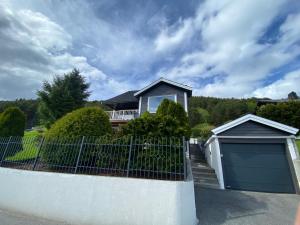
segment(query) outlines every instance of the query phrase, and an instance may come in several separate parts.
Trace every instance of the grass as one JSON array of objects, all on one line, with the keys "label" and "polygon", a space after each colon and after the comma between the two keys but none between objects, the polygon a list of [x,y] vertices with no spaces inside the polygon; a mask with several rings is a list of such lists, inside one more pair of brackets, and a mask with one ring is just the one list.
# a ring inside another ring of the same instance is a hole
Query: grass
[{"label": "grass", "polygon": [[296,144],[298,148],[299,154],[300,152],[300,139],[298,139],[297,141],[296,139]]},{"label": "grass", "polygon": [[37,156],[38,148],[38,143],[37,143],[32,140],[39,135],[39,132],[35,130],[31,131],[26,131],[24,134],[25,140],[23,140],[23,150],[19,152],[18,152],[13,156],[7,157],[6,160],[13,161],[20,161],[33,159]]}]

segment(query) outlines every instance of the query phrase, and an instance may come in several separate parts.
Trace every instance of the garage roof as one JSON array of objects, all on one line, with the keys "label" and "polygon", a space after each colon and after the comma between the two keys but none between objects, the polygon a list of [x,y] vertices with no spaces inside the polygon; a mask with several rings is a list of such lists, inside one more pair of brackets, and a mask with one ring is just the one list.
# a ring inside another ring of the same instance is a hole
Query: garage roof
[{"label": "garage roof", "polygon": [[299,129],[289,126],[267,119],[257,116],[251,114],[247,114],[247,115],[241,117],[235,120],[218,127],[212,130],[212,131],[214,134],[218,134],[222,132],[232,128],[246,122],[251,120],[252,121],[262,124],[281,130],[289,133],[294,135],[298,133]]}]

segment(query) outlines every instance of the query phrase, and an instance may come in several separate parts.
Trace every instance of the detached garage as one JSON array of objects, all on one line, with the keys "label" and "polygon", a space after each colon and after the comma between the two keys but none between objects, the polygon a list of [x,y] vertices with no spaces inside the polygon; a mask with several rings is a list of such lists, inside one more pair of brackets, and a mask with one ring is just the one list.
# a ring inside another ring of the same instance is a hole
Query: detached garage
[{"label": "detached garage", "polygon": [[216,128],[212,131],[214,135],[210,138],[206,144],[205,154],[209,165],[214,168],[217,175],[221,189],[229,189],[266,192],[285,193],[298,193],[299,187],[293,164],[293,160],[298,159],[298,154],[295,142],[295,135],[298,131],[298,129],[253,115],[247,115],[221,126]]}]

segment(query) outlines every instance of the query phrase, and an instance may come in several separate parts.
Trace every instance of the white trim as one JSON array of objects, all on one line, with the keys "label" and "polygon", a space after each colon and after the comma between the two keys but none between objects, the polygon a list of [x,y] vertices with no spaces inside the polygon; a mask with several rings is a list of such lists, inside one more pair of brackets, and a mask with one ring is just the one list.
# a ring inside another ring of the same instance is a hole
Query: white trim
[{"label": "white trim", "polygon": [[250,120],[275,128],[281,130],[285,131],[292,134],[296,134],[299,130],[296,128],[291,127],[283,124],[257,116],[250,114],[249,114],[235,120],[216,128],[211,131],[215,134],[218,134],[224,131],[234,127]]},{"label": "white trim", "polygon": [[223,170],[222,165],[221,152],[218,138],[215,138],[216,150],[218,162],[217,161],[218,166],[219,178],[219,184],[221,189],[225,189],[224,180]]},{"label": "white trim", "polygon": [[147,111],[151,113],[156,113],[156,110],[155,112],[151,112],[149,108],[149,102],[150,98],[155,97],[159,97],[170,96],[174,96],[174,102],[178,103],[177,102],[177,94],[168,94],[166,95],[160,95],[152,96],[148,96]]},{"label": "white trim", "polygon": [[142,101],[142,96],[140,96],[139,101],[139,115],[141,115],[141,111]]},{"label": "white trim", "polygon": [[175,86],[191,91],[192,91],[192,87],[178,83],[164,78],[160,78],[160,79],[155,81],[149,85],[145,87],[139,91],[134,94],[134,96],[140,95],[140,94],[157,84],[161,82],[164,82],[172,85]]},{"label": "white trim", "polygon": [[295,141],[294,143],[295,140],[291,138],[287,138],[287,146],[290,153],[290,155],[292,159],[293,160],[297,159],[297,154],[298,156],[297,152],[297,149],[295,145]]},{"label": "white trim", "polygon": [[184,107],[186,112],[188,112],[188,103],[187,100],[188,102],[187,97],[187,92],[184,92]]}]

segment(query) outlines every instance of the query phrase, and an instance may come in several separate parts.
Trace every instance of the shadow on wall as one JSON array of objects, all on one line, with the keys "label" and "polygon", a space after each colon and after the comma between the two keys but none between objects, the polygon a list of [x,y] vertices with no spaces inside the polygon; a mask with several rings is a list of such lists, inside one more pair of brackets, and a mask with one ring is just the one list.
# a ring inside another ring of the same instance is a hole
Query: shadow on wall
[{"label": "shadow on wall", "polygon": [[[218,190],[210,189],[206,189],[195,187],[195,193],[197,213],[197,217],[199,220],[201,225],[213,225],[228,224],[229,219],[230,220],[234,220],[240,217],[248,217],[255,216],[260,214],[264,214],[268,207],[266,203],[258,200],[254,197],[245,193],[237,191]],[[236,224],[233,221],[232,224]]]}]

